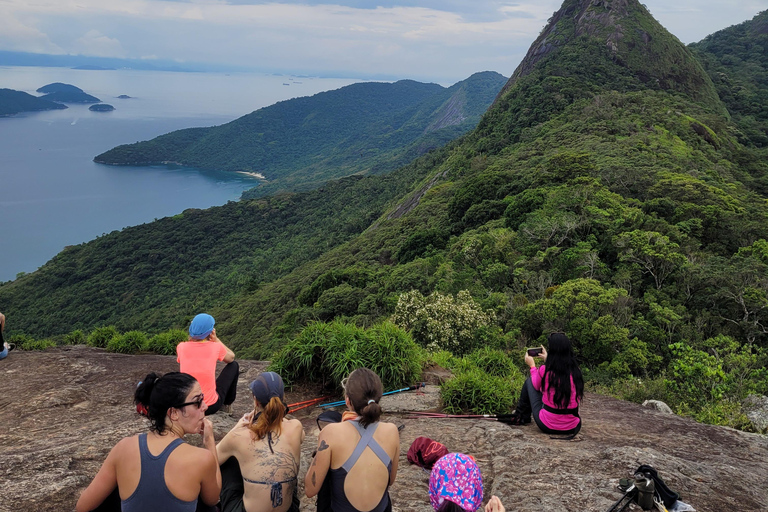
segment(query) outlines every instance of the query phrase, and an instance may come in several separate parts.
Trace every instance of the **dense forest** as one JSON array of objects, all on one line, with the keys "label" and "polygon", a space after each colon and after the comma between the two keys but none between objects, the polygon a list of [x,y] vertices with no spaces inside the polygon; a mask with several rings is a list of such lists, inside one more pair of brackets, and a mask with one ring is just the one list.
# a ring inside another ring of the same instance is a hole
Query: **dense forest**
[{"label": "dense forest", "polygon": [[345,179],[311,192],[242,201],[206,211],[188,211],[176,217],[117,232],[61,253],[37,272],[0,287],[0,300],[18,330],[43,337],[108,323],[157,331],[175,326],[181,328],[191,316],[205,308],[217,317],[219,333],[242,354],[262,358],[319,330],[317,322],[381,329],[381,320],[391,320],[444,365],[460,367],[455,358],[494,349],[513,354],[544,341],[548,331],[563,330],[573,337],[589,386],[629,399],[658,398],[701,420],[744,427],[738,403],[750,393],[768,394],[768,165],[765,159],[765,76],[766,12],[688,48],[666,31],[637,0],[565,0],[474,131],[388,175]]},{"label": "dense forest", "polygon": [[330,179],[357,174],[380,174],[394,170],[430,150],[441,146],[474,128],[507,79],[496,72],[480,72],[450,87],[404,80],[393,83],[359,83],[307,97],[286,100],[258,110],[224,125],[208,128],[190,128],[166,134],[149,141],[119,146],[95,157],[95,162],[118,165],[146,165],[171,162],[198,168],[260,173],[267,181],[244,194],[243,198],[255,198],[281,191],[295,191],[313,189]]}]

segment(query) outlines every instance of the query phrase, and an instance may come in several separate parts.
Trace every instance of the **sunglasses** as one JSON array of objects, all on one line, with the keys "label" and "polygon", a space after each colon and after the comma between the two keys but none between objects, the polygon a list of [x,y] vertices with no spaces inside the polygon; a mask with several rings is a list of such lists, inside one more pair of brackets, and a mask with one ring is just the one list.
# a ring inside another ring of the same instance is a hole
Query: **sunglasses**
[{"label": "sunglasses", "polygon": [[180,409],[186,406],[191,405],[196,405],[198,409],[200,409],[204,400],[204,394],[201,394],[197,396],[195,400],[188,402],[183,403],[174,407],[178,409]]}]

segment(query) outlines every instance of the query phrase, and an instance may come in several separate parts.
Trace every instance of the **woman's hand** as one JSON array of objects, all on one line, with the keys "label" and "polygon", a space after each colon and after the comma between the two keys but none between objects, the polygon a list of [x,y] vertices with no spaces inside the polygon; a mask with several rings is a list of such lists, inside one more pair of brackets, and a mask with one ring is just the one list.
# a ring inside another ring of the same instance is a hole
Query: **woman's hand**
[{"label": "woman's hand", "polygon": [[545,361],[546,361],[547,357],[547,353],[546,349],[545,349],[542,344],[541,348],[541,352],[539,356],[539,357]]},{"label": "woman's hand", "polygon": [[205,447],[210,449],[212,446],[215,451],[215,445],[216,445],[212,423],[208,418],[204,418],[203,423],[202,429],[199,433],[203,435],[203,444]]},{"label": "woman's hand", "polygon": [[254,411],[245,414],[241,417],[236,426],[236,427],[240,427],[249,425],[253,422]]},{"label": "woman's hand", "polygon": [[505,512],[505,509],[498,497],[493,495],[485,507],[485,512]]},{"label": "woman's hand", "polygon": [[525,363],[531,368],[535,368],[535,362],[532,356],[529,355],[526,350],[524,361],[525,359]]}]

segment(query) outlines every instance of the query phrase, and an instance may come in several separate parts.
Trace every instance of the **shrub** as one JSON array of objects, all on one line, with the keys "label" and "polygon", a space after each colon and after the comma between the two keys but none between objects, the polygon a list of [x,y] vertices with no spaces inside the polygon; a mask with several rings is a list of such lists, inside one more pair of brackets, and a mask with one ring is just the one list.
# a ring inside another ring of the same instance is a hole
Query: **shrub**
[{"label": "shrub", "polygon": [[508,355],[501,350],[484,347],[475,351],[464,357],[468,362],[482,371],[492,376],[501,377],[508,377],[514,374],[517,370],[516,365]]},{"label": "shrub", "polygon": [[515,386],[513,379],[493,376],[489,375],[478,369],[471,369],[459,373],[442,385],[441,390],[441,397],[445,411],[451,413],[470,412],[478,414],[497,414],[509,412],[516,404],[522,384]]},{"label": "shrub", "polygon": [[176,352],[176,346],[180,343],[188,340],[188,333],[183,330],[173,329],[153,336],[148,343],[148,349],[155,353],[163,355],[174,355]]},{"label": "shrub", "polygon": [[84,345],[86,342],[86,338],[84,334],[81,330],[76,330],[69,333],[64,336],[64,345]]},{"label": "shrub", "polygon": [[479,342],[477,333],[482,332],[493,323],[493,315],[485,312],[474,300],[468,291],[460,291],[455,298],[435,292],[426,297],[416,290],[400,295],[393,318],[394,323],[409,331],[418,343],[429,350],[448,350],[457,355],[462,355],[477,347]]},{"label": "shrub", "polygon": [[25,351],[42,350],[56,346],[54,342],[48,339],[37,340],[30,336],[23,334],[15,334],[17,335],[10,336],[7,341],[16,345],[20,349]]},{"label": "shrub", "polygon": [[87,345],[98,348],[106,348],[109,342],[115,337],[120,334],[114,326],[107,326],[105,327],[101,327],[94,329],[88,337],[87,341]]},{"label": "shrub", "polygon": [[367,367],[379,375],[386,390],[410,385],[419,377],[425,355],[408,334],[393,324],[387,322],[365,329],[340,321],[330,323],[316,322],[308,326],[275,356],[269,369],[278,373],[288,382],[320,382],[339,388],[342,380],[356,368]]},{"label": "shrub", "polygon": [[147,335],[140,331],[129,331],[124,334],[113,337],[108,343],[106,347],[108,351],[129,354],[133,354],[147,349],[148,345]]}]

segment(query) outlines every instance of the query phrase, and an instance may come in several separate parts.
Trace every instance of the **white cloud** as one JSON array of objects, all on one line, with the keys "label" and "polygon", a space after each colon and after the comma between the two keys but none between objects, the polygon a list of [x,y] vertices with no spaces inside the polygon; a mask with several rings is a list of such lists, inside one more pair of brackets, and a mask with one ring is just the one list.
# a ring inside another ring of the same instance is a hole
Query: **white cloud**
[{"label": "white cloud", "polygon": [[[356,7],[311,1],[307,3],[277,3],[252,3],[218,0],[167,1],[163,0],[0,0],[0,49],[140,58],[148,55],[160,59],[214,63],[309,72],[342,70],[366,74],[381,73],[401,77],[461,79],[476,71],[491,69],[510,75],[549,18],[561,5],[561,0],[477,0],[470,2],[399,0],[405,7],[386,0],[387,8],[354,0],[340,0]],[[768,0],[647,0],[643,1],[662,24],[684,42],[692,42],[729,25],[749,19],[768,5]]]},{"label": "white cloud", "polygon": [[118,40],[113,38],[108,37],[97,30],[93,29],[74,41],[72,46],[73,53],[83,55],[105,57],[126,57],[128,55]]}]

